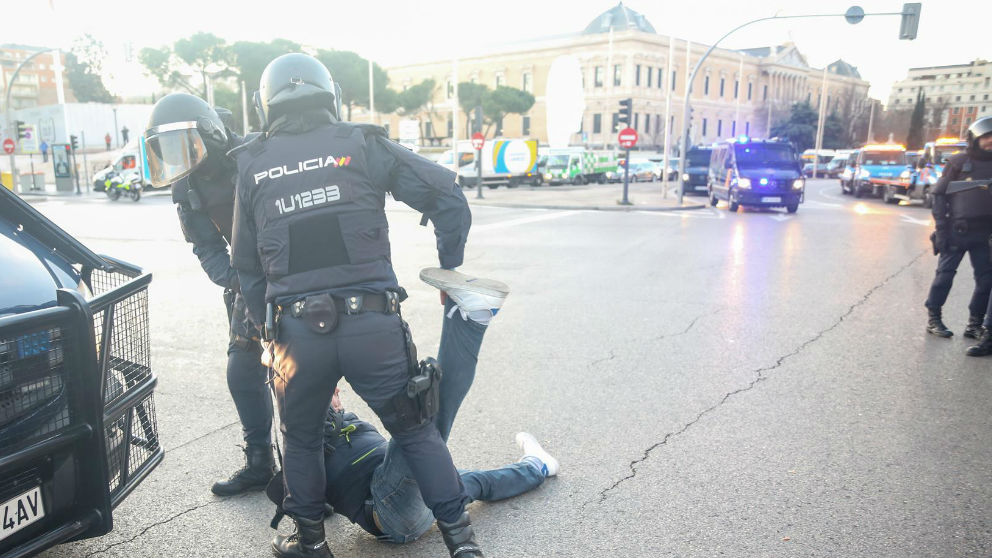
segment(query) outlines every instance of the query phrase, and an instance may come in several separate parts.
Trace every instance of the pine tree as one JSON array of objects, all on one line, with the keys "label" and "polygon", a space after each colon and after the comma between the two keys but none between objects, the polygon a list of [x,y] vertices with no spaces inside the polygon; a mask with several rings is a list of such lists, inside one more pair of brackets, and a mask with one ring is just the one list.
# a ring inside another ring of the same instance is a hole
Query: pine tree
[{"label": "pine tree", "polygon": [[921,149],[924,145],[925,102],[925,96],[921,90],[918,92],[916,104],[911,117],[909,129],[906,141],[906,148],[909,150],[916,150]]}]

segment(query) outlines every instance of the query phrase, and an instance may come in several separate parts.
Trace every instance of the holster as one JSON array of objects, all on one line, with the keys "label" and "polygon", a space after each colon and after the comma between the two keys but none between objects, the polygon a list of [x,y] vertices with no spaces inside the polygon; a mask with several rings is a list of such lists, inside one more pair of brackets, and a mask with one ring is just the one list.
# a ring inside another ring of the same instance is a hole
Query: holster
[{"label": "holster", "polygon": [[307,297],[300,317],[310,330],[319,334],[327,334],[335,330],[338,324],[338,312],[333,299],[330,294],[324,293]]},{"label": "holster", "polygon": [[225,306],[227,311],[228,319],[228,323],[230,324],[233,318],[234,310],[234,305],[236,294],[234,290],[229,288],[224,290],[223,294],[223,298]]},{"label": "holster", "polygon": [[[932,245],[933,255],[939,255],[940,251],[937,242],[937,235],[936,231],[930,233],[929,239]],[[990,237],[990,246],[992,246],[992,237]]]},{"label": "holster", "polygon": [[408,360],[409,378],[405,389],[392,397],[390,402],[398,423],[403,425],[418,426],[433,420],[439,410],[440,396],[440,383],[443,374],[439,363],[433,358],[429,357],[421,361],[417,361],[417,350],[412,338],[412,334],[407,323],[403,320],[402,325]]}]

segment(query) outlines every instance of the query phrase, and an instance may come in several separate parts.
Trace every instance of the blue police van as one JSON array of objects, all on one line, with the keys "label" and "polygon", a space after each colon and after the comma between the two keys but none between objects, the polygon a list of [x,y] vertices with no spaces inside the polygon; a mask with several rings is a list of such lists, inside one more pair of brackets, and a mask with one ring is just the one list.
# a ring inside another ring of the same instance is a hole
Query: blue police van
[{"label": "blue police van", "polygon": [[156,378],[150,363],[147,291],[152,277],[137,267],[109,257],[97,255],[7,189],[0,187],[0,261],[4,276],[0,297],[0,558],[29,557],[59,543],[104,535],[113,528],[113,510],[141,483],[164,458],[159,441],[154,401]]},{"label": "blue police van", "polygon": [[733,140],[722,142],[714,146],[711,156],[708,174],[708,190],[710,205],[715,206],[722,200],[727,202],[729,210],[735,213],[740,206],[765,207],[785,207],[789,213],[795,213],[804,199],[805,181],[802,175],[801,159],[791,143],[774,139],[768,140],[754,139],[742,136]]}]

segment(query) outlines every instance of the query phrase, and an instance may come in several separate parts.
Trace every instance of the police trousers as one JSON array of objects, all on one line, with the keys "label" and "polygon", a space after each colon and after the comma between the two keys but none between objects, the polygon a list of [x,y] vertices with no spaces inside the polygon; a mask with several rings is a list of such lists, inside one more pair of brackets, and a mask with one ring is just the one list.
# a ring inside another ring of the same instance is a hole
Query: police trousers
[{"label": "police trousers", "polygon": [[272,401],[267,383],[267,370],[260,362],[261,350],[260,343],[233,336],[228,348],[227,383],[242,426],[245,444],[271,446],[272,408]]},{"label": "police trousers", "polygon": [[966,254],[970,257],[970,261],[974,272],[975,285],[968,308],[971,316],[983,316],[986,311],[992,289],[992,261],[990,261],[990,249],[987,235],[972,234],[962,242],[958,242],[956,248],[939,254],[936,273],[925,304],[928,309],[935,310],[940,310],[948,298],[957,269]]},{"label": "police trousers", "polygon": [[366,312],[354,315],[341,315],[337,328],[329,334],[320,334],[313,331],[300,319],[283,314],[274,346],[276,374],[274,385],[284,441],[283,463],[285,488],[284,510],[291,515],[312,519],[321,518],[324,507],[326,482],[324,466],[323,438],[324,422],[335,386],[342,376],[378,416],[401,450],[418,485],[425,503],[437,519],[451,523],[460,517],[469,499],[446,446],[433,421],[418,424],[402,423],[393,409],[389,399],[405,390],[409,375],[408,360],[400,317],[394,314]]}]

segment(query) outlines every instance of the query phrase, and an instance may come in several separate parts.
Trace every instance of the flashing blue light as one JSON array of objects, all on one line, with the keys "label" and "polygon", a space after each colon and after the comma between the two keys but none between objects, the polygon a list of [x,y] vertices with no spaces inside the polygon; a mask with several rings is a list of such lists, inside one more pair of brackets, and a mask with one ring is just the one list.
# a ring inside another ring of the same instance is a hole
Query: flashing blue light
[{"label": "flashing blue light", "polygon": [[739,143],[746,143],[750,140],[749,139],[746,135],[742,135],[737,138]]},{"label": "flashing blue light", "polygon": [[759,184],[763,186],[768,184],[768,179],[766,178],[762,178],[759,180]]}]

